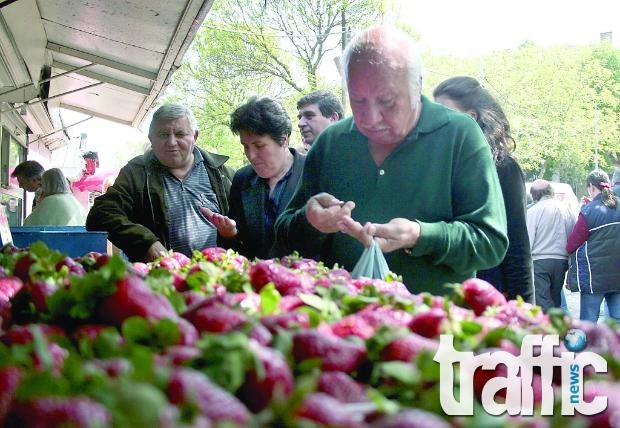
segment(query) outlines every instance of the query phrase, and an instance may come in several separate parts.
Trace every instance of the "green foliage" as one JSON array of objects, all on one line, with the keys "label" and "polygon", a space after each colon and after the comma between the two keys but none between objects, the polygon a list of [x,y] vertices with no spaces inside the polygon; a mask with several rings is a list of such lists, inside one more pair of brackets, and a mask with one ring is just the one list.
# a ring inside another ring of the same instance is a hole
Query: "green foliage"
[{"label": "green foliage", "polygon": [[619,160],[620,120],[620,52],[607,44],[588,46],[560,46],[548,48],[541,48],[527,42],[518,49],[500,51],[484,56],[465,58],[425,56],[428,76],[425,80],[425,92],[431,95],[434,87],[445,78],[456,75],[470,75],[476,77],[498,99],[510,121],[513,135],[517,143],[515,154],[528,179],[543,178],[571,183],[577,190],[587,173],[598,163],[600,168],[610,171]]}]

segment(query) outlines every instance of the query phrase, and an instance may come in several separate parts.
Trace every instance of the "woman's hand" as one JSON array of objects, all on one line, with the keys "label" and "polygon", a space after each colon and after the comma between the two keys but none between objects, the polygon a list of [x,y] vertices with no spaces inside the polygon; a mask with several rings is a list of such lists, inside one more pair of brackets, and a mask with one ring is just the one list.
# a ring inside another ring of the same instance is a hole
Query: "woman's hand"
[{"label": "woman's hand", "polygon": [[306,217],[309,223],[318,230],[323,233],[334,233],[340,230],[338,222],[346,217],[350,217],[351,212],[355,207],[355,203],[351,201],[345,202],[339,200],[333,196],[327,193],[319,193],[309,199],[306,205]]},{"label": "woman's hand", "polygon": [[200,209],[202,213],[207,219],[210,222],[217,228],[218,232],[222,237],[227,238],[231,238],[237,235],[238,232],[236,226],[236,222],[228,217],[214,212],[208,208],[202,206]]}]

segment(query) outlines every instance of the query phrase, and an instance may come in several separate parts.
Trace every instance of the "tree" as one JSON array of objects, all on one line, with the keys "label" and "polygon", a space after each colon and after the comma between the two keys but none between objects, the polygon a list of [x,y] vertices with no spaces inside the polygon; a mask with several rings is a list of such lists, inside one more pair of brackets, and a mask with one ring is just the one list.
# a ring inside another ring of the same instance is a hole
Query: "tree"
[{"label": "tree", "polygon": [[293,118],[297,115],[295,104],[300,95],[318,87],[331,89],[339,93],[340,79],[333,61],[342,47],[343,35],[379,20],[383,2],[375,0],[269,0],[265,3],[250,0],[232,0],[225,2],[216,2],[190,48],[182,66],[176,73],[167,100],[180,100],[192,106],[199,122],[202,135],[197,144],[231,156],[233,166],[240,166],[244,161],[243,154],[236,138],[228,130],[229,114],[252,95],[268,95],[281,100]]}]

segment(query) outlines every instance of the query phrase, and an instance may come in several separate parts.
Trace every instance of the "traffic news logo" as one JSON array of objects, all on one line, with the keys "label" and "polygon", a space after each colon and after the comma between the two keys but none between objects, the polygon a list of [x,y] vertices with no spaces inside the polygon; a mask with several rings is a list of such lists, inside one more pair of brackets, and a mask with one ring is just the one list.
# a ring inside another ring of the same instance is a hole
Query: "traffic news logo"
[{"label": "traffic news logo", "polygon": [[[590,402],[583,402],[583,368],[589,365],[598,373],[607,373],[607,361],[598,354],[591,352],[572,352],[584,350],[587,339],[583,330],[571,329],[564,335],[564,341],[569,352],[562,352],[560,357],[554,356],[553,347],[559,346],[559,335],[526,335],[521,345],[520,355],[517,356],[505,351],[488,352],[473,356],[473,352],[461,352],[454,349],[454,337],[450,335],[441,335],[439,348],[433,359],[440,364],[440,400],[443,411],[449,416],[472,416],[474,408],[474,373],[478,367],[487,370],[495,369],[500,363],[507,366],[507,377],[496,377],[489,380],[482,390],[481,403],[485,411],[492,415],[500,415],[506,412],[510,415],[532,416],[534,411],[533,368],[540,367],[542,392],[541,415],[546,416],[553,415],[555,396],[552,380],[554,367],[561,367],[561,414],[565,416],[573,416],[576,410],[583,415],[592,415],[600,413],[607,408],[608,397],[597,396]],[[507,390],[505,402],[499,403],[495,401],[495,394],[503,389]],[[455,373],[458,369],[459,389],[459,397],[455,398]],[[535,357],[535,348],[540,350]]]}]

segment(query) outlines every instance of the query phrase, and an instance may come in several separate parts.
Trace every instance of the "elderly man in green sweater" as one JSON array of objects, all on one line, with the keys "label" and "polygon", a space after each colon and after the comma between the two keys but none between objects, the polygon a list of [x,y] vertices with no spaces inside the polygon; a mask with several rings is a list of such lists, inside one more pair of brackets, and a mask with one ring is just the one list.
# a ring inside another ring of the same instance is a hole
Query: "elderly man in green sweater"
[{"label": "elderly man in green sweater", "polygon": [[412,39],[394,28],[376,27],[365,31],[351,41],[343,54],[342,65],[353,116],[333,124],[318,137],[307,157],[303,176],[295,195],[276,223],[276,233],[279,244],[287,252],[297,251],[304,256],[319,258],[328,265],[338,263],[351,271],[365,248],[374,239],[385,254],[390,270],[399,275],[411,291],[442,294],[446,283],[460,282],[475,275],[476,270],[493,267],[501,261],[507,249],[506,220],[501,190],[489,147],[477,124],[468,116],[434,103],[421,94],[421,60]]}]

